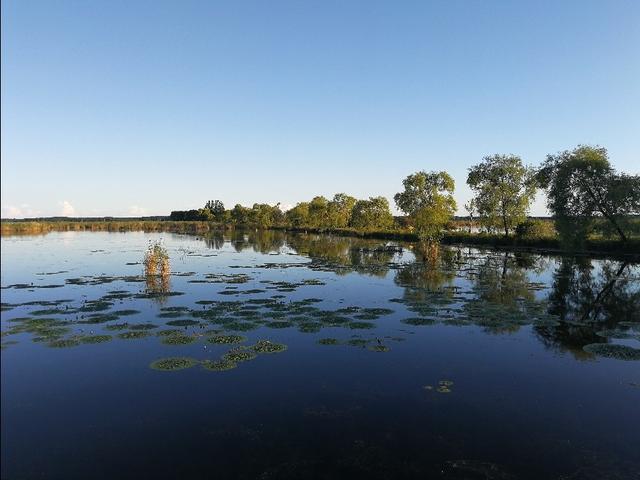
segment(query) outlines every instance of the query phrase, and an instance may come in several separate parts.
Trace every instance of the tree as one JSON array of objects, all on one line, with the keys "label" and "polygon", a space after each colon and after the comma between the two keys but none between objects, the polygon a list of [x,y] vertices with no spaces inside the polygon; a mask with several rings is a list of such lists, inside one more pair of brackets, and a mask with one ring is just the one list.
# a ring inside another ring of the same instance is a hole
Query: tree
[{"label": "tree", "polygon": [[250,210],[247,208],[237,203],[231,211],[231,218],[234,223],[240,225],[249,223],[249,216]]},{"label": "tree", "polygon": [[455,201],[452,195],[455,187],[455,183],[452,177],[447,173],[443,171],[439,172],[430,172],[420,171],[406,177],[403,181],[404,191],[396,194],[394,197],[395,202],[399,209],[409,216],[413,216],[417,211],[423,208],[432,206],[435,199],[443,198],[452,206],[452,210],[455,211]]},{"label": "tree", "polygon": [[432,242],[438,240],[442,235],[443,229],[455,213],[456,203],[452,195],[455,187],[455,183],[452,177],[446,172],[430,172],[420,171],[403,179],[404,191],[396,194],[394,199],[398,208],[410,216],[416,228],[419,238],[424,241]]},{"label": "tree", "polygon": [[439,241],[442,236],[443,230],[451,219],[454,212],[450,204],[445,197],[439,196],[433,199],[430,206],[421,208],[413,215],[416,231],[420,240],[431,243]]},{"label": "tree", "polygon": [[303,227],[309,224],[309,202],[301,202],[286,212],[285,216],[287,223],[295,227]]},{"label": "tree", "polygon": [[219,200],[210,200],[206,202],[204,209],[209,210],[213,216],[217,221],[223,221],[225,217],[225,208],[223,202]]},{"label": "tree", "polygon": [[474,203],[483,224],[489,228],[502,229],[506,237],[512,232],[518,224],[526,220],[529,206],[536,194],[535,171],[523,164],[519,156],[497,154],[484,157],[482,162],[470,168],[467,183],[475,193]]},{"label": "tree", "polygon": [[352,214],[350,221],[350,226],[360,229],[389,229],[393,224],[393,217],[389,209],[389,204],[388,199],[381,197],[371,197],[367,200],[358,200],[353,207]]},{"label": "tree", "polygon": [[331,228],[343,228],[348,226],[353,208],[356,202],[355,198],[343,193],[337,193],[327,205],[327,226]]},{"label": "tree", "polygon": [[310,226],[318,228],[326,227],[328,223],[328,201],[325,197],[321,196],[316,196],[309,203],[309,222]]},{"label": "tree", "polygon": [[547,191],[547,205],[554,217],[556,228],[560,236],[568,244],[578,244],[583,242],[592,231],[596,218],[600,217],[606,220],[622,241],[627,242],[626,228],[629,216],[640,214],[640,176],[617,174],[609,162],[606,148],[580,145],[572,151],[566,151],[553,155],[548,155],[537,175],[538,184]]}]

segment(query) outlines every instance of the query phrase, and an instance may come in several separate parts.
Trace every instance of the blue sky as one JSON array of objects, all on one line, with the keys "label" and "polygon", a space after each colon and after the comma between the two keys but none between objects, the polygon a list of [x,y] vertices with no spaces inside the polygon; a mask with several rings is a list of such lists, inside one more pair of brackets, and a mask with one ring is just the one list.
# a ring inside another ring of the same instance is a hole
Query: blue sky
[{"label": "blue sky", "polygon": [[[465,184],[467,168],[492,153],[514,153],[530,164],[539,164],[546,155],[584,143],[607,146],[614,167],[632,173],[640,172],[640,1],[567,1],[290,1],[55,1],[7,0],[2,3],[2,163],[1,190],[2,216],[168,214],[170,210],[196,208],[217,197],[227,205],[280,202],[286,206],[316,196],[344,192],[360,197],[384,195],[391,201],[405,176],[418,170],[447,170],[454,176],[459,207],[471,196]],[[541,195],[531,213],[545,213]]]}]

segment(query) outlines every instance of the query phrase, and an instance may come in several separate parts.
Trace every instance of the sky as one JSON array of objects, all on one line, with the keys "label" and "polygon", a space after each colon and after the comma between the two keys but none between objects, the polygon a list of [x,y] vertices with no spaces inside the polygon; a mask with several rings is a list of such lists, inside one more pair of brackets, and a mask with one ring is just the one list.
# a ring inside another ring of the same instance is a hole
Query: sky
[{"label": "sky", "polygon": [[[465,183],[468,168],[492,153],[518,154],[529,166],[541,163],[547,155],[583,144],[606,146],[613,166],[629,173],[640,173],[640,1],[586,0],[295,1],[3,0],[1,26],[1,193],[2,217],[167,215],[172,210],[199,208],[209,199],[221,199],[226,205],[280,202],[284,209],[314,196],[345,192],[359,198],[384,195],[392,204],[405,176],[420,170],[446,170],[455,178],[459,211],[472,194]],[[539,194],[531,214],[545,215],[544,198]]]}]

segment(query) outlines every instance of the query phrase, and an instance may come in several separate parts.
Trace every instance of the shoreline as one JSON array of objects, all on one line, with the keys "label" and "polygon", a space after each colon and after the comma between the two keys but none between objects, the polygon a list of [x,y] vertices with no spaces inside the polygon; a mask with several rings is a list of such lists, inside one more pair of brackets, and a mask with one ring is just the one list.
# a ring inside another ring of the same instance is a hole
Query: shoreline
[{"label": "shoreline", "polygon": [[[196,234],[204,234],[217,231],[248,230],[258,229],[253,227],[239,227],[204,221],[140,220],[106,220],[17,221],[2,220],[1,225],[0,236],[43,235],[52,232],[79,231],[95,231],[122,232],[133,231]],[[615,239],[591,239],[586,241],[584,248],[578,249],[563,249],[558,238],[549,237],[533,238],[505,237],[499,234],[458,232],[447,232],[440,241],[444,245],[456,245],[536,252],[551,254],[608,256],[640,260],[640,238],[633,238],[625,243]],[[316,234],[322,234],[369,239],[417,242],[418,238],[416,234],[406,231],[361,231],[348,228],[341,229],[307,228],[276,226],[265,229],[286,232]]]}]

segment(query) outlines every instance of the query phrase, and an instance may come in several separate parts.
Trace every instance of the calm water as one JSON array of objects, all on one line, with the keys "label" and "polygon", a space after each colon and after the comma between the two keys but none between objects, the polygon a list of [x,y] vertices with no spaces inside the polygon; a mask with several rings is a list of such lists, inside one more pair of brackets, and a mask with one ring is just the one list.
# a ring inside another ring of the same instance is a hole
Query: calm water
[{"label": "calm water", "polygon": [[[412,245],[268,232],[206,237],[136,233],[54,233],[44,236],[2,238],[2,478],[204,478],[279,479],[283,478],[640,479],[640,266],[617,261],[557,257],[445,247],[438,254],[414,252]],[[143,277],[141,262],[149,240],[161,239],[171,255],[172,274],[169,279]],[[174,372],[160,369],[177,365],[191,366]],[[186,357],[181,361],[151,363],[171,357]]]}]

